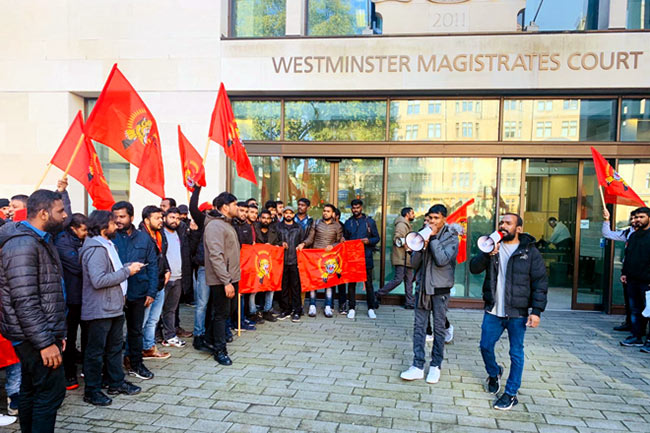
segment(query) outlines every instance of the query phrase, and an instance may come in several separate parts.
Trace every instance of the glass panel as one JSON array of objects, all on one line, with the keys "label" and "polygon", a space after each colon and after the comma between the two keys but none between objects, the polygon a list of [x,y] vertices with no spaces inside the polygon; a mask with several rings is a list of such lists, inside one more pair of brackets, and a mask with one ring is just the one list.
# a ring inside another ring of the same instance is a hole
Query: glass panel
[{"label": "glass panel", "polygon": [[524,231],[535,237],[540,251],[545,261],[549,278],[549,308],[570,309],[571,305],[573,282],[575,224],[577,200],[576,196],[578,175],[578,162],[549,162],[542,160],[529,160],[527,164],[526,179],[526,204],[524,216]]},{"label": "glass panel", "polygon": [[519,159],[515,160],[503,159],[501,162],[500,203],[499,214],[501,215],[508,212],[513,213],[520,214],[520,196],[521,180],[522,160]]},{"label": "glass panel", "polygon": [[[352,217],[350,201],[354,199],[359,199],[363,201],[363,212],[375,220],[381,238],[383,241],[382,224],[382,202],[383,180],[383,159],[343,159],[339,165],[338,206],[341,212],[341,221],[343,222]],[[382,243],[376,246],[373,256],[374,267],[373,272],[373,279],[375,290],[379,289],[381,268],[380,263],[380,250]]]},{"label": "glass panel", "polygon": [[621,125],[621,141],[650,141],[650,99],[624,99],[622,102]]},{"label": "glass panel", "polygon": [[[585,30],[589,30],[606,29],[608,22],[609,0],[606,1],[606,8],[602,7],[601,0],[595,0],[573,1],[568,2],[560,0],[527,0],[525,16],[531,30],[542,31]],[[534,17],[535,21],[530,20]]]},{"label": "glass panel", "polygon": [[281,128],[281,101],[232,101],[234,115],[236,119],[241,138],[244,140],[255,140],[266,141],[279,140]]},{"label": "glass panel", "polygon": [[287,178],[288,182],[287,203],[295,207],[298,203],[298,199],[303,198],[309,199],[311,203],[308,214],[315,219],[322,218],[322,210],[324,205],[330,202],[330,170],[331,164],[323,159],[304,158],[291,158],[287,160]]},{"label": "glass panel", "polygon": [[386,127],[386,101],[287,101],[285,105],[285,139],[291,141],[379,141],[385,139]]},{"label": "glass panel", "polygon": [[497,141],[498,134],[499,100],[395,100],[391,102],[390,119],[390,139],[394,141],[407,141],[411,140],[426,141]]},{"label": "glass panel", "polygon": [[[618,170],[617,171],[621,176],[641,198],[646,203],[650,203],[650,160],[619,160]],[[625,243],[621,242],[615,242],[614,267],[612,278],[612,305],[624,305],[623,290],[620,280]],[[630,213],[635,207],[620,205],[616,205],[615,227],[618,231],[629,227],[629,217]]]},{"label": "glass panel", "polygon": [[611,99],[603,100],[568,99],[564,100],[508,100],[504,101],[503,130],[503,140],[509,141],[614,141],[616,128],[616,100]]},{"label": "glass panel", "polygon": [[239,200],[246,200],[250,198],[255,198],[259,204],[263,205],[266,200],[280,200],[281,157],[259,156],[249,156],[251,164],[258,180],[258,186],[249,181],[236,176],[235,164],[231,161],[232,185],[233,185],[232,192]]},{"label": "glass panel", "polygon": [[[412,228],[419,231],[422,227],[425,213],[433,204],[442,203],[446,205],[450,214],[467,201],[474,198],[476,202],[468,208],[467,242],[468,261],[456,266],[456,283],[452,291],[452,296],[481,298],[484,275],[470,275],[468,263],[471,257],[479,252],[475,242],[481,235],[492,232],[495,227],[495,205],[497,160],[492,158],[389,158],[387,199],[388,203],[385,239],[393,239],[395,220],[403,207],[413,207],[417,217],[412,223]],[[394,275],[394,270],[390,261],[392,242],[385,242],[386,255],[385,274],[385,281],[390,281]],[[392,293],[404,293],[403,285],[395,289]]]},{"label": "glass panel", "polygon": [[286,24],[286,0],[232,0],[232,37],[265,37],[284,36]]},{"label": "glass panel", "polygon": [[628,0],[627,5],[627,29],[650,29],[650,0]]},{"label": "glass panel", "polygon": [[605,262],[605,249],[606,243],[602,236],[603,208],[593,162],[592,160],[584,162],[583,177],[583,184],[581,200],[580,241],[577,303],[595,304],[602,305],[604,289],[607,282],[605,278],[607,272],[606,267],[610,264]]},{"label": "glass panel", "polygon": [[308,17],[307,34],[313,36],[353,35],[362,33],[368,26],[369,2],[366,0],[309,0],[308,5]]}]

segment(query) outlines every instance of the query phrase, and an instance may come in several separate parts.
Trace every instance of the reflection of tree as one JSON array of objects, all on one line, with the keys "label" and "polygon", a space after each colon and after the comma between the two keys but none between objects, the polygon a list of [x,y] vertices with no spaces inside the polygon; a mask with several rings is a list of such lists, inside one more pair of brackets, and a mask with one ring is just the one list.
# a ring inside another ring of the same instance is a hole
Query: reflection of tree
[{"label": "reflection of tree", "polygon": [[285,36],[286,16],[286,0],[238,0],[234,2],[235,6],[235,35],[241,37],[258,37],[281,36]]},{"label": "reflection of tree", "polygon": [[276,140],[280,138],[281,112],[280,101],[233,101],[233,110],[243,139],[254,140]]},{"label": "reflection of tree", "polygon": [[355,24],[354,16],[350,13],[351,9],[350,1],[332,0],[309,0],[308,28],[310,35],[322,36],[345,35],[349,35],[357,33],[357,27]]}]

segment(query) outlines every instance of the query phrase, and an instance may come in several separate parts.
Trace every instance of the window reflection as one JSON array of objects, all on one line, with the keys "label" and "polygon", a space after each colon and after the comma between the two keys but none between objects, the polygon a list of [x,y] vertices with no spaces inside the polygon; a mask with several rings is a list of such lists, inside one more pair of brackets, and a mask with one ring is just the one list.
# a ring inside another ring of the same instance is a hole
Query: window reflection
[{"label": "window reflection", "polygon": [[627,29],[650,29],[650,0],[627,0]]},{"label": "window reflection", "polygon": [[[258,186],[247,180],[234,176],[232,178],[232,193],[240,200],[246,200],[249,198],[254,198],[263,205],[266,200],[276,200],[280,199],[281,158],[269,156],[249,156],[252,166],[258,180]],[[231,172],[235,174],[235,165],[231,161]]]},{"label": "window reflection", "polygon": [[313,36],[325,36],[362,34],[369,24],[368,17],[370,13],[369,6],[370,2],[363,0],[308,0],[308,19],[307,34]]},{"label": "window reflection", "polygon": [[308,214],[315,219],[321,218],[323,206],[330,202],[330,172],[331,164],[324,159],[308,158],[291,158],[287,160],[287,204],[293,206],[295,211],[297,211],[298,198],[306,198],[310,200],[311,204]]},{"label": "window reflection", "polygon": [[270,141],[279,139],[281,130],[281,101],[233,101],[232,106],[242,140],[261,140]]},{"label": "window reflection", "polygon": [[285,35],[286,19],[286,0],[232,0],[232,37],[273,37]]},{"label": "window reflection", "polygon": [[650,99],[624,99],[622,102],[621,125],[621,141],[650,141]]}]

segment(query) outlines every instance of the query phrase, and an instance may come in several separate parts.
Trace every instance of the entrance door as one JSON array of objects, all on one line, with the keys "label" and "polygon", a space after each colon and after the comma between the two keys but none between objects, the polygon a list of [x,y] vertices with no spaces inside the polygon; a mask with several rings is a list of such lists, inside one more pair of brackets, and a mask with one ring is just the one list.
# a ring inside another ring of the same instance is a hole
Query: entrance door
[{"label": "entrance door", "polygon": [[322,210],[324,205],[328,203],[332,203],[331,190],[331,178],[333,171],[332,164],[324,159],[316,158],[289,158],[286,160],[287,166],[287,204],[294,207],[295,212],[299,199],[303,197],[309,199],[312,204],[307,214],[316,220],[322,216]]}]

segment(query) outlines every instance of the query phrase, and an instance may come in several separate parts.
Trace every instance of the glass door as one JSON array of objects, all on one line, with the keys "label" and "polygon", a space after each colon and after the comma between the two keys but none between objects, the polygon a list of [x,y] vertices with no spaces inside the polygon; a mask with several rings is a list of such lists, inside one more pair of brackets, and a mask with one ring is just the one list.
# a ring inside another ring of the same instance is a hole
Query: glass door
[{"label": "glass door", "polygon": [[322,210],[324,205],[328,203],[332,203],[331,190],[331,186],[332,164],[324,159],[316,158],[289,158],[286,160],[287,166],[287,204],[293,206],[295,211],[300,198],[307,198],[311,204],[308,213],[315,220],[322,217]]}]

